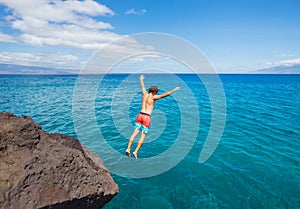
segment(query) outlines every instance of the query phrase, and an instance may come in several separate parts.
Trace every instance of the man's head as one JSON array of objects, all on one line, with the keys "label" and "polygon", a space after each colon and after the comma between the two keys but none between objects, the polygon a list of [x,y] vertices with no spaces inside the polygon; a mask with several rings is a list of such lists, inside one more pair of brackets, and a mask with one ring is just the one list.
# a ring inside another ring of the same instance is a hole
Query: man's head
[{"label": "man's head", "polygon": [[157,86],[150,86],[149,90],[148,88],[148,93],[152,93],[152,94],[156,95],[159,90]]}]

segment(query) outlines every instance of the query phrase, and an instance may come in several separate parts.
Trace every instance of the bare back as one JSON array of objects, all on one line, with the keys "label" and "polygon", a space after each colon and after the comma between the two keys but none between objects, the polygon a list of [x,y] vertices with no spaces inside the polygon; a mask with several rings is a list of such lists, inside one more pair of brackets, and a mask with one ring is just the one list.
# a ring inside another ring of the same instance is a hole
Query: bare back
[{"label": "bare back", "polygon": [[153,95],[150,93],[145,93],[144,95],[143,93],[142,101],[142,105],[141,112],[147,113],[147,114],[151,115],[152,112],[154,107],[155,101],[154,95]]}]

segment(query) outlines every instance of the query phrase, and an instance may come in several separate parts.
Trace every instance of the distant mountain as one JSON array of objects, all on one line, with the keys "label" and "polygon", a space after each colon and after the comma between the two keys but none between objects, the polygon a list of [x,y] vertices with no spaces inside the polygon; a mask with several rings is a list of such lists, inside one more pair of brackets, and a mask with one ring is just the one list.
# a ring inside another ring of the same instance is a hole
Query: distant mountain
[{"label": "distant mountain", "polygon": [[297,65],[290,66],[286,66],[282,65],[268,68],[258,70],[256,73],[263,74],[300,74],[300,64],[295,64]]},{"label": "distant mountain", "polygon": [[[65,69],[59,69],[43,67],[33,66],[29,66],[10,64],[0,64],[0,74],[55,74],[79,74],[79,70]],[[286,66],[282,65],[263,69],[260,69],[251,73],[256,74],[300,74],[300,64],[295,64],[297,65],[290,66]]]},{"label": "distant mountain", "polygon": [[0,64],[0,74],[78,74],[79,72],[78,70],[62,69],[57,69],[44,67],[30,66],[19,65],[11,64]]}]

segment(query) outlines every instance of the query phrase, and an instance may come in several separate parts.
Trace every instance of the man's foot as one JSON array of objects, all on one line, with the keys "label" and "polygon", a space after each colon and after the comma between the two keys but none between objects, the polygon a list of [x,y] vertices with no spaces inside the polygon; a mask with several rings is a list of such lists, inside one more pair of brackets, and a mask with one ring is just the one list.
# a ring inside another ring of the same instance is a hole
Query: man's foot
[{"label": "man's foot", "polygon": [[130,150],[126,150],[126,156],[130,157]]},{"label": "man's foot", "polygon": [[137,153],[137,152],[133,152],[133,154],[136,160],[137,158],[138,160]]}]

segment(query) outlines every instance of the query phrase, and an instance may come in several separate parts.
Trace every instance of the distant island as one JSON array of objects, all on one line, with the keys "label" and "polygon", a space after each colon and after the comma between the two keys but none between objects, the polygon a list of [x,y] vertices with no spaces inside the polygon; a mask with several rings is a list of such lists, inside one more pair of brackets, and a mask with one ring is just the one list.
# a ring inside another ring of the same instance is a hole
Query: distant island
[{"label": "distant island", "polygon": [[78,70],[66,69],[57,69],[45,67],[33,66],[20,65],[12,64],[0,64],[0,74],[42,74],[40,75],[47,74],[77,74],[75,75],[79,74],[80,71]]},{"label": "distant island", "polygon": [[300,74],[300,64],[296,64],[298,65],[287,66],[285,65],[281,65],[273,67],[262,69],[257,71],[258,74]]},{"label": "distant island", "polygon": [[[80,73],[80,69],[59,69],[46,67],[32,66],[21,65],[11,64],[0,64],[0,75],[2,74],[23,75],[29,74],[38,75],[77,75]],[[242,74],[300,74],[300,64],[296,64],[291,66],[283,65],[276,66],[252,71],[244,73]],[[222,74],[228,74],[226,73],[219,73]]]}]

